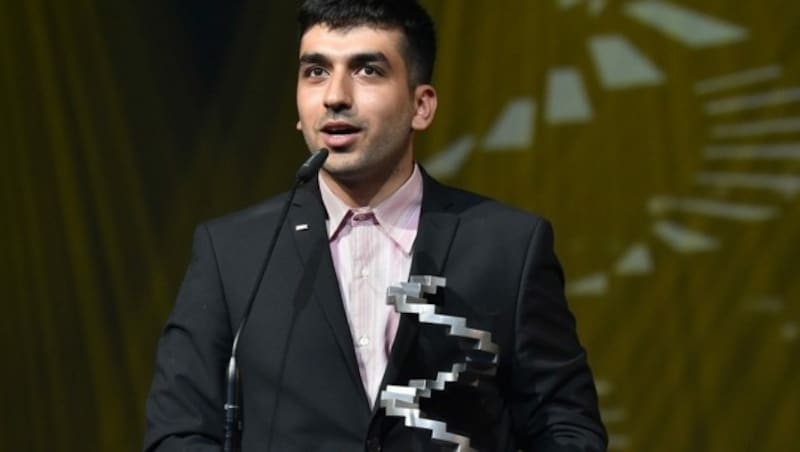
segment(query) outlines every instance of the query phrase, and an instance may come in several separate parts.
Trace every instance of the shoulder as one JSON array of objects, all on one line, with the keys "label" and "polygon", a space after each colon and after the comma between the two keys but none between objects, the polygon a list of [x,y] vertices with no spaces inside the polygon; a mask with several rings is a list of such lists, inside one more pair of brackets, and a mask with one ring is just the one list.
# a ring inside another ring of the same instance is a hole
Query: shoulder
[{"label": "shoulder", "polygon": [[205,227],[213,237],[234,237],[251,233],[260,230],[276,221],[285,202],[289,194],[287,192],[275,196],[258,203],[203,222],[199,227]]},{"label": "shoulder", "polygon": [[[427,204],[436,203],[440,204],[449,212],[458,216],[462,225],[475,223],[488,228],[498,228],[530,231],[544,224],[549,227],[549,221],[539,213],[527,211],[510,205],[480,194],[442,184],[429,177],[426,181],[424,196],[436,198]],[[423,209],[427,203],[423,197]]]}]

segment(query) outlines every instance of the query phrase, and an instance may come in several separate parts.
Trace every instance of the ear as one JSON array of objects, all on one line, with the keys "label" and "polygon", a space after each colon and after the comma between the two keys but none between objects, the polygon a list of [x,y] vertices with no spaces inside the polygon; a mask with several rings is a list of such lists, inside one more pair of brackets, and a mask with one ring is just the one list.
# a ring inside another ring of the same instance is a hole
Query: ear
[{"label": "ear", "polygon": [[416,87],[414,92],[415,108],[415,113],[412,119],[411,128],[416,131],[421,131],[427,129],[432,122],[437,108],[437,94],[432,85],[424,84]]},{"label": "ear", "polygon": [[296,124],[296,130],[301,131],[302,131],[302,126],[301,121],[298,120]]}]

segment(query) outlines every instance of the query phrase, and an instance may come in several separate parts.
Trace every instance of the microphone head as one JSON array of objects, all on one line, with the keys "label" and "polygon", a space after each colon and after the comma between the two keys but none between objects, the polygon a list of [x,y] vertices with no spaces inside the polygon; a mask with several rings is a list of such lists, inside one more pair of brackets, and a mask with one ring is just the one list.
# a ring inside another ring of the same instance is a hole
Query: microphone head
[{"label": "microphone head", "polygon": [[309,181],[312,177],[316,175],[324,163],[328,156],[329,150],[325,148],[321,148],[320,150],[312,154],[303,164],[299,169],[296,175],[297,182],[303,184]]}]

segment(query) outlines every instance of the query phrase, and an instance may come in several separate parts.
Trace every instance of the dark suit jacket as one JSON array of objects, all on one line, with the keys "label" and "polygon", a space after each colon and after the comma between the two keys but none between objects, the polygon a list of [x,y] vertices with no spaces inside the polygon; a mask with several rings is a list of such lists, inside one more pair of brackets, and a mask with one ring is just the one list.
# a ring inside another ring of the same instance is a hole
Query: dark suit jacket
[{"label": "dark suit jacket", "polygon": [[[446,187],[425,176],[421,216],[410,273],[446,276],[447,288],[434,300],[446,314],[466,316],[469,326],[490,331],[500,350],[497,374],[476,388],[453,385],[421,403],[426,417],[447,421],[451,431],[468,434],[479,451],[605,451],[607,436],[599,418],[596,393],[585,353],[576,336],[575,323],[564,298],[562,271],[554,253],[552,228],[546,220],[470,193]],[[314,183],[299,190],[258,294],[239,347],[243,416],[243,451],[351,451],[378,450],[403,452],[441,450],[441,445],[432,444],[427,431],[404,427],[402,419],[386,416],[383,409],[370,406],[362,384],[326,236],[326,214]],[[147,405],[146,451],[219,451],[223,434],[224,374],[233,338],[286,194],[250,209],[198,226],[194,237],[193,256],[175,306],[158,345],[157,367]],[[442,327],[420,324],[415,317],[402,317],[383,383],[406,385],[411,378],[431,378],[464,356],[456,341]],[[308,224],[307,230],[295,230],[297,224]]]}]

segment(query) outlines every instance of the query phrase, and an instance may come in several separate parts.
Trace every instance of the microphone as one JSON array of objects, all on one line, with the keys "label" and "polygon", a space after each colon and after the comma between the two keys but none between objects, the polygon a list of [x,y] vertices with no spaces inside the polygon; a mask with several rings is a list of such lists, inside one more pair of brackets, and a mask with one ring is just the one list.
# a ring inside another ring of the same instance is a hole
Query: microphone
[{"label": "microphone", "polygon": [[311,155],[301,166],[298,170],[296,176],[296,181],[303,184],[309,181],[321,168],[328,156],[330,150],[323,148]]},{"label": "microphone", "polygon": [[226,401],[224,407],[225,413],[224,452],[234,452],[240,449],[240,435],[242,427],[240,419],[240,404],[239,371],[237,361],[237,353],[239,340],[249,317],[254,301],[262,282],[280,233],[288,215],[288,211],[293,200],[298,187],[308,182],[319,171],[329,154],[328,149],[322,148],[310,156],[297,171],[294,183],[288,197],[283,206],[272,236],[267,252],[258,272],[256,281],[250,293],[239,325],[236,331],[232,345],[231,354],[226,372]]}]

